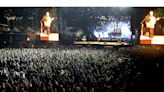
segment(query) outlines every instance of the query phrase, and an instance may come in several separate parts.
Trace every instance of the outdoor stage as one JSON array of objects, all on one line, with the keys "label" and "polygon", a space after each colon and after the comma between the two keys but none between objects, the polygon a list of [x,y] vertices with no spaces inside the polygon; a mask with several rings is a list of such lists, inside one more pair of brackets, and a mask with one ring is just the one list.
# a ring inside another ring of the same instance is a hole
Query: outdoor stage
[{"label": "outdoor stage", "polygon": [[140,44],[151,44],[160,45],[164,45],[164,35],[155,35],[151,38],[150,38],[147,36],[140,36]]},{"label": "outdoor stage", "polygon": [[106,46],[110,45],[114,46],[123,45],[129,45],[129,43],[125,42],[106,42],[92,41],[74,41],[74,44],[79,45],[102,45]]}]

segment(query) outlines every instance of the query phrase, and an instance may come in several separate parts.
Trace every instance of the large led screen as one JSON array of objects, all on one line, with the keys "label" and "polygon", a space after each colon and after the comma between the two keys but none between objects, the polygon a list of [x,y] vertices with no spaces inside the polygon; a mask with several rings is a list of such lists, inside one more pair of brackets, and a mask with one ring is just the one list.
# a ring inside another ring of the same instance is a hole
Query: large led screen
[{"label": "large led screen", "polygon": [[98,39],[109,41],[119,41],[117,40],[126,41],[130,41],[131,39],[132,32],[131,31],[131,26],[130,17],[128,16],[124,16],[118,17],[110,16],[106,17],[104,16],[100,16],[102,17],[98,17],[98,21],[96,25],[95,23],[95,27],[93,31],[94,36]]}]

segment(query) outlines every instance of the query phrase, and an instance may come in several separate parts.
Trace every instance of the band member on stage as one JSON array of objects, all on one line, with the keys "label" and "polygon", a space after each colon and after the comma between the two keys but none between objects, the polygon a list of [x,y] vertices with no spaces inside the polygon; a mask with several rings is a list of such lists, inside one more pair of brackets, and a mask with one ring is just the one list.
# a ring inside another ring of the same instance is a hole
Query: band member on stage
[{"label": "band member on stage", "polygon": [[149,37],[152,38],[154,34],[154,30],[155,26],[157,20],[159,20],[159,18],[157,18],[153,15],[153,11],[151,11],[150,10],[149,15],[145,16],[145,20],[146,28],[149,33]]},{"label": "band member on stage", "polygon": [[46,11],[46,15],[44,16],[43,17],[41,21],[40,20],[41,26],[41,30],[42,34],[46,29],[46,31],[49,36],[50,32],[51,24],[54,19],[55,18],[51,18],[48,11],[47,13]]}]

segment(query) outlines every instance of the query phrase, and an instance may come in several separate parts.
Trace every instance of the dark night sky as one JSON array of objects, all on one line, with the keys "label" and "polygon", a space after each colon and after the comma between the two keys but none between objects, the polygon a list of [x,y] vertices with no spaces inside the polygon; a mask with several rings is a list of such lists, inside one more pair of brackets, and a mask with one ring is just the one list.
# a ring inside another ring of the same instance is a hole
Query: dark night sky
[{"label": "dark night sky", "polygon": [[[88,22],[85,21],[89,21],[88,18],[90,16],[100,16],[104,15],[107,16],[105,15],[114,16],[131,16],[132,21],[133,23],[132,22],[132,27],[137,28],[137,29],[140,28],[140,22],[141,22],[143,18],[144,20],[145,15],[147,15],[150,10],[154,10],[156,8],[151,8],[139,7],[133,8],[135,7],[126,7],[128,8],[124,7],[100,7],[94,8],[90,7],[88,12],[88,10],[87,7],[80,8],[78,7],[73,8],[62,8],[59,10],[63,12],[62,13],[63,17],[65,17],[64,19],[71,21],[72,22],[68,23],[71,25],[70,23],[73,23],[73,20],[77,20],[79,22],[75,23],[76,25],[81,23],[87,24]],[[125,13],[127,14],[124,14]]]},{"label": "dark night sky", "polygon": [[[95,8],[91,7],[89,8],[85,7],[81,8],[79,7],[75,7],[69,8],[66,7],[62,8],[58,8],[58,9],[60,12],[60,16],[62,16],[64,20],[66,20],[70,26],[74,24],[71,24],[73,19],[74,20],[78,22],[78,23],[75,24],[82,23],[87,23],[88,18],[89,16],[93,16],[110,15],[115,16],[126,15],[131,16],[131,18],[133,22],[132,26],[136,28],[139,28],[140,24],[139,24],[145,16],[146,15],[147,15],[149,11],[154,9],[156,8],[148,8],[140,7],[136,8],[128,7],[127,8],[121,7],[123,8],[119,7],[115,8],[116,7],[105,7],[101,8],[99,7]],[[45,11],[51,9],[49,8],[0,8],[0,23],[6,23],[6,21],[3,16],[4,16],[5,13],[3,12],[6,10],[11,9],[13,10],[13,14],[11,15],[22,16],[29,16],[34,15],[35,20],[34,23],[39,23],[39,21],[44,14]],[[123,13],[127,12],[126,13],[126,14]]]}]

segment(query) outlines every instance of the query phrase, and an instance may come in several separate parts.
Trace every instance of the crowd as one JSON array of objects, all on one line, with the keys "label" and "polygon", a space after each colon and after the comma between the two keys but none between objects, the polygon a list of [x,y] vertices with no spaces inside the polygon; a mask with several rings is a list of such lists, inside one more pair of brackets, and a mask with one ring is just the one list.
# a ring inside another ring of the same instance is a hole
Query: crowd
[{"label": "crowd", "polygon": [[[145,48],[140,50],[132,47],[114,49],[102,48],[99,49],[95,48],[90,48],[82,47],[78,48],[70,47],[66,47],[64,48],[24,48],[6,48],[0,49],[0,54],[1,52],[0,59],[0,91],[5,92],[34,92],[101,92],[99,91],[106,92],[119,92],[140,91],[140,88],[144,87],[139,85],[142,83],[143,77],[143,70],[138,67],[139,66],[137,62],[143,54],[137,54],[140,55],[135,58],[136,54]],[[136,47],[139,48],[141,47]]]}]

